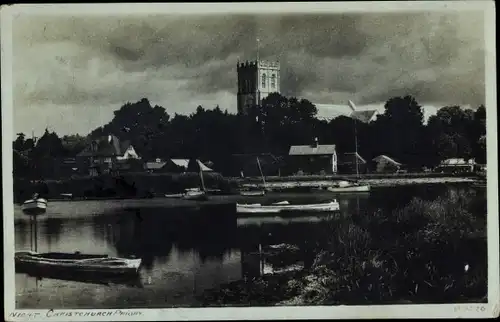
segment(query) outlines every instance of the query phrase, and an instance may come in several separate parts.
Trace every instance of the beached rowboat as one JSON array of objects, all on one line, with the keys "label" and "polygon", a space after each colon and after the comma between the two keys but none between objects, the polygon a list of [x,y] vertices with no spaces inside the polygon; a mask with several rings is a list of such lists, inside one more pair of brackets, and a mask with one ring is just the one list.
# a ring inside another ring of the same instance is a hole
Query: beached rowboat
[{"label": "beached rowboat", "polygon": [[302,211],[309,212],[331,212],[340,210],[339,204],[336,199],[328,203],[297,205],[289,204],[287,201],[283,202],[275,203],[270,205],[252,204],[237,204],[237,213],[270,213],[293,212],[298,212]]},{"label": "beached rowboat", "polygon": [[78,253],[59,253],[55,252],[47,253],[40,253],[29,251],[23,251],[21,252],[16,252],[15,257],[16,270],[23,271],[27,269],[35,269],[42,270],[46,269],[79,272],[103,274],[124,274],[137,273],[141,263],[141,259],[131,259],[111,257],[107,255],[86,255]]},{"label": "beached rowboat", "polygon": [[42,214],[46,212],[47,204],[47,200],[43,198],[32,198],[34,199],[26,200],[22,205],[22,211],[27,214],[32,215]]}]

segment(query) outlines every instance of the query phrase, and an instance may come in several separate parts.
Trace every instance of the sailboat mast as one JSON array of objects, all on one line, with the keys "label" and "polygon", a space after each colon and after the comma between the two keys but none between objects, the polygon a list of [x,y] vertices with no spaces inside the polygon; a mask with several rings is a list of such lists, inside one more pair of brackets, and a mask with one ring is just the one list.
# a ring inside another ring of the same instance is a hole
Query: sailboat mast
[{"label": "sailboat mast", "polygon": [[264,186],[265,188],[266,184],[265,179],[263,174],[262,169],[261,167],[259,158],[257,156],[256,160],[257,158],[257,163],[259,168],[259,172],[260,171]]},{"label": "sailboat mast", "polygon": [[356,120],[354,117],[354,125],[355,143],[355,157],[356,171],[356,175],[359,179],[359,175],[358,158],[358,150],[357,135]]},{"label": "sailboat mast", "polygon": [[200,171],[199,171],[202,187],[203,191],[206,191],[203,177],[201,165],[199,165],[199,166]]}]

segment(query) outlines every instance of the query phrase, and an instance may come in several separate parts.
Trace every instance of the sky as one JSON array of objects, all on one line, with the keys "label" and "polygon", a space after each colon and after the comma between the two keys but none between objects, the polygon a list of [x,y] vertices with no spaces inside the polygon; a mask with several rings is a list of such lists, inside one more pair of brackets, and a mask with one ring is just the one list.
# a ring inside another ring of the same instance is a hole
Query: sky
[{"label": "sky", "polygon": [[279,60],[281,64],[281,90],[284,95],[308,99],[313,102],[330,105],[319,110],[319,115],[336,115],[352,99],[361,109],[376,106],[381,107],[392,96],[413,95],[426,111],[427,116],[435,113],[438,107],[456,105],[476,107],[485,102],[485,84],[484,21],[482,12],[460,12],[448,13],[415,12],[411,13],[380,13],[257,15],[191,15],[54,16],[16,16],[13,21],[14,131],[39,134],[47,127],[61,135],[84,134],[110,121],[114,112],[125,103],[147,98],[154,104],[163,106],[170,115],[192,113],[198,105],[211,109],[217,105],[231,113],[236,113],[236,62],[255,59],[257,52],[256,38],[260,39],[260,58],[268,60]]}]

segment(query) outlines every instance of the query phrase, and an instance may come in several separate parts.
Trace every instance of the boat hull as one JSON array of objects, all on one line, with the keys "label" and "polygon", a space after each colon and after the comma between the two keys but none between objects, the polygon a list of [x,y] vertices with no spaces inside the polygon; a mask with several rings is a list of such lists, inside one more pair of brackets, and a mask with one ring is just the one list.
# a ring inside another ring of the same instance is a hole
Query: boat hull
[{"label": "boat hull", "polygon": [[237,213],[245,213],[249,214],[254,213],[284,213],[289,212],[293,213],[302,212],[332,212],[339,211],[340,209],[338,202],[333,202],[326,204],[299,205],[273,205],[263,206],[259,204],[237,204]]},{"label": "boat hull", "polygon": [[244,196],[263,196],[265,195],[265,191],[243,191],[239,193],[241,194],[239,195]]},{"label": "boat hull", "polygon": [[368,185],[359,185],[361,186],[357,186],[337,187],[328,187],[327,190],[331,192],[369,192],[370,190],[370,186]]},{"label": "boat hull", "polygon": [[21,207],[22,211],[26,214],[31,215],[36,215],[45,213],[47,208],[47,200],[42,198],[37,199],[33,200],[28,200],[23,203]]},{"label": "boat hull", "polygon": [[[72,272],[74,273],[97,274],[106,276],[123,275],[132,275],[138,273],[142,259],[126,259],[95,255],[91,256],[68,254],[59,253],[58,255],[67,255],[67,258],[49,256],[57,253],[51,253],[47,255],[30,252],[18,252],[15,256],[16,271],[21,272],[47,272],[48,269],[53,273],[57,272],[62,273]],[[74,259],[70,257],[74,255]]]},{"label": "boat hull", "polygon": [[208,197],[207,196],[204,192],[198,192],[190,193],[188,192],[182,196],[182,199],[189,200],[207,200]]}]

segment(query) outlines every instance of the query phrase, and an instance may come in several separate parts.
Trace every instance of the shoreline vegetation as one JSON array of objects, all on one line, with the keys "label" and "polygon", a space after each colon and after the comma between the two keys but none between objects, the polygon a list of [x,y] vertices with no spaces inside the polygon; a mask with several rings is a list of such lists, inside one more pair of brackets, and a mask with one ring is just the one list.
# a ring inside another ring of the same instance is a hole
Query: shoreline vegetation
[{"label": "shoreline vegetation", "polygon": [[[50,199],[72,200],[85,199],[151,198],[165,194],[181,192],[185,189],[195,187],[200,185],[199,173],[172,174],[168,173],[155,174],[145,173],[129,173],[118,176],[104,175],[96,177],[85,177],[62,180],[40,180],[34,181],[23,179],[14,179],[14,202],[20,202],[30,197],[33,192],[38,192]],[[357,180],[362,184],[368,184],[374,187],[388,187],[398,185],[410,185],[436,183],[448,183],[473,182],[481,177],[473,173],[457,175],[442,173],[414,173],[392,174],[363,174],[358,177],[346,175],[328,176],[296,176],[266,177],[266,187],[270,187],[275,190],[287,190],[287,186],[292,185],[296,188],[309,188],[330,183],[337,180]],[[218,190],[220,194],[237,194],[242,187],[262,187],[262,179],[257,177],[241,178],[223,177],[220,173],[203,173],[205,186],[209,189]],[[62,198],[62,194],[72,193],[72,198]]]},{"label": "shoreline vegetation", "polygon": [[[388,215],[379,210],[372,214],[361,214],[324,224],[324,229],[331,230],[325,247],[314,249],[316,257],[308,267],[298,271],[270,274],[248,280],[243,279],[204,292],[198,297],[203,306],[239,305],[264,306],[287,305],[349,305],[468,302],[487,302],[487,249],[486,226],[486,201],[469,202],[475,197],[475,192],[450,192],[446,195],[431,201],[415,198],[405,207],[394,211]],[[472,213],[481,213],[485,216],[476,216]]]}]

